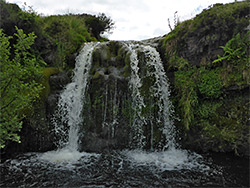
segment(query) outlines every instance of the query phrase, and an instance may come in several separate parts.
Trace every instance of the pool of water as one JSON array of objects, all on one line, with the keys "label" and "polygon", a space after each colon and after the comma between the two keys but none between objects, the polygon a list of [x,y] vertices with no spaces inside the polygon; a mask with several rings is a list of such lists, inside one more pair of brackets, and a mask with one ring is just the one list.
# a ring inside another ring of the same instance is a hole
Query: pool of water
[{"label": "pool of water", "polygon": [[249,162],[247,159],[237,158],[232,155],[218,154],[213,154],[202,156],[186,151],[182,151],[150,152],[134,150],[125,150],[121,151],[114,151],[98,154],[81,152],[73,153],[69,151],[55,151],[44,153],[30,153],[19,155],[0,164],[1,172],[1,176],[0,187],[94,187],[165,187],[169,188],[174,187],[249,187]]}]

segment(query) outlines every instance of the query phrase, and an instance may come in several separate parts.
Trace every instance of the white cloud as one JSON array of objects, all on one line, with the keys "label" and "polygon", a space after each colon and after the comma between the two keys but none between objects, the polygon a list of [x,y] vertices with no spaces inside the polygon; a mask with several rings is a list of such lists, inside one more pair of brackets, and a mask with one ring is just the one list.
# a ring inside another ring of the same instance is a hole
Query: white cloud
[{"label": "white cloud", "polygon": [[11,3],[17,3],[21,8],[25,1],[30,6],[32,6],[34,10],[45,15],[72,13],[80,13],[97,14],[102,12],[111,17],[111,18],[115,23],[115,28],[112,35],[108,37],[112,40],[140,40],[154,37],[165,34],[169,32],[168,22],[168,18],[170,19],[172,26],[174,23],[174,14],[177,10],[181,21],[192,18],[210,5],[217,3],[225,3],[234,2],[234,0],[194,0],[190,1],[184,0],[90,0],[27,0],[6,0]]}]

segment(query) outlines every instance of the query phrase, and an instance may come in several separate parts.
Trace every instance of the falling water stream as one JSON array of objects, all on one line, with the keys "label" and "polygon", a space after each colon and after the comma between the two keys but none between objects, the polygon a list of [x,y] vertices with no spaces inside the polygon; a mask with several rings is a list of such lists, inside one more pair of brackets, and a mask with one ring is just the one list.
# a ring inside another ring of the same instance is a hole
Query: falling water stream
[{"label": "falling water stream", "polygon": [[[133,121],[131,126],[133,132],[130,143],[133,149],[95,153],[79,152],[79,137],[81,136],[79,126],[85,120],[82,116],[82,112],[86,97],[85,96],[89,81],[89,75],[92,59],[92,52],[99,43],[92,43],[86,44],[76,59],[76,64],[74,72],[74,76],[71,83],[66,86],[60,97],[56,114],[52,120],[55,133],[58,138],[57,144],[58,149],[54,151],[50,151],[43,153],[29,153],[20,155],[1,163],[1,178],[0,187],[196,187],[217,187],[238,186],[243,187],[247,185],[246,175],[247,169],[244,165],[246,161],[232,158],[226,157],[219,161],[211,155],[202,156],[198,154],[185,150],[180,149],[175,140],[175,130],[173,122],[173,114],[172,105],[169,99],[170,95],[168,81],[159,54],[156,49],[148,45],[130,42],[124,42],[123,44],[131,53],[130,58],[131,74],[129,82],[129,87],[132,97],[132,107],[135,111]],[[157,105],[158,112],[154,120],[156,123],[161,124],[161,130],[164,136],[163,146],[161,150],[154,149],[154,129],[152,117],[149,112],[148,118],[142,115],[142,110],[147,105],[144,97],[140,90],[143,84],[143,80],[140,71],[138,52],[144,52],[145,64],[148,68],[144,76],[154,78],[154,84],[150,87],[150,91],[157,100]],[[146,143],[144,134],[143,127],[147,122],[151,123],[150,151],[143,150]],[[117,127],[118,118],[115,113],[115,108],[113,108],[112,127],[112,136],[114,136],[114,131]],[[103,117],[103,126],[106,126],[106,115],[104,112]],[[234,162],[235,166],[229,169],[230,162]],[[113,105],[119,103],[114,96]],[[232,171],[242,171],[236,175]],[[113,95],[117,95],[116,90]]]},{"label": "falling water stream", "polygon": [[86,90],[89,78],[89,73],[91,66],[92,57],[92,53],[95,47],[99,43],[90,43],[85,45],[76,59],[76,63],[74,71],[74,75],[71,83],[67,85],[63,92],[61,94],[59,99],[57,111],[53,120],[56,135],[60,138],[57,141],[58,150],[54,151],[50,151],[43,154],[40,159],[42,159],[54,162],[77,161],[84,154],[79,152],[79,127],[83,120],[82,113],[83,106],[85,102],[85,90]]}]

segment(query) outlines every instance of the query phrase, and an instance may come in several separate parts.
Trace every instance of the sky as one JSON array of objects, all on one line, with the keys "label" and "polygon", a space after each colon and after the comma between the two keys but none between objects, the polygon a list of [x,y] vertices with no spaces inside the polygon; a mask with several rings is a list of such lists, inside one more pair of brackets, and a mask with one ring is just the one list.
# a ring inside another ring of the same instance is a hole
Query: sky
[{"label": "sky", "polygon": [[190,1],[186,0],[5,0],[10,3],[17,3],[22,9],[24,5],[24,2],[39,14],[41,14],[45,16],[70,13],[75,14],[80,14],[84,13],[88,14],[97,15],[100,13],[105,13],[105,15],[111,18],[115,23],[115,27],[112,33],[105,36],[111,40],[141,40],[161,36],[167,34],[170,30],[168,20],[169,18],[172,29],[174,26],[174,15],[176,11],[180,21],[183,21],[194,17],[212,4],[220,3],[227,4],[236,0],[194,0]]}]

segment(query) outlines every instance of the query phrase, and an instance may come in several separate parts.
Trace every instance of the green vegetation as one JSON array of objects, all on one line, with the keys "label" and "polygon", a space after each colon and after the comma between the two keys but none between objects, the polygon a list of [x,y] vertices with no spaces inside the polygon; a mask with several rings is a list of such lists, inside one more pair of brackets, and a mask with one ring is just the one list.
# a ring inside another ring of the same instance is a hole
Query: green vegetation
[{"label": "green vegetation", "polygon": [[[166,64],[166,69],[174,72],[174,81],[173,85],[174,93],[173,102],[176,108],[175,110],[179,116],[180,120],[180,129],[183,130],[188,139],[189,132],[197,132],[197,137],[193,141],[209,148],[215,151],[233,151],[238,152],[240,146],[248,142],[249,128],[247,125],[249,120],[249,93],[247,92],[250,84],[250,58],[249,54],[250,32],[246,29],[249,23],[249,3],[245,1],[237,3],[233,3],[225,5],[217,4],[204,11],[193,19],[181,23],[163,39],[162,47]],[[218,58],[214,57],[213,48],[217,52]]]},{"label": "green vegetation", "polygon": [[[174,72],[173,95],[173,102],[176,108],[175,110],[180,118],[179,127],[187,137],[187,141],[197,143],[210,149],[216,151],[235,151],[236,154],[240,147],[248,142],[249,130],[248,124],[249,118],[249,93],[247,92],[250,84],[250,75],[249,36],[250,32],[246,29],[249,23],[249,2],[244,1],[225,5],[219,4],[213,5],[191,20],[180,23],[166,36],[162,42],[162,49],[164,54],[165,68],[169,71]],[[191,135],[191,137],[197,137],[193,140],[188,140],[190,137],[190,133],[195,134],[196,131],[198,135]]]},{"label": "green vegetation", "polygon": [[197,84],[200,93],[203,97],[204,98],[219,98],[222,93],[222,83],[219,77],[219,69],[214,69],[210,70],[206,69],[203,67],[202,67],[198,70],[200,70],[200,76],[199,81]]},{"label": "green vegetation", "polygon": [[101,17],[92,16],[83,14],[84,15],[76,15],[68,14],[70,15],[56,16],[51,16],[42,18],[43,28],[47,38],[52,41],[55,46],[54,48],[55,54],[53,58],[53,65],[60,67],[64,69],[68,67],[68,66],[72,67],[72,64],[69,63],[72,55],[80,49],[84,42],[98,41],[107,41],[107,39],[101,37],[100,34],[103,32],[112,28],[113,23],[110,18],[106,17],[103,13]]},{"label": "green vegetation", "polygon": [[[239,103],[234,103],[228,109],[224,109],[227,103],[237,99],[228,99],[228,94],[226,93],[226,89],[232,86],[236,85],[239,89],[243,89],[249,86],[249,74],[246,70],[250,70],[249,61],[249,53],[246,46],[241,44],[243,40],[245,45],[245,43],[249,43],[244,34],[241,39],[239,34],[238,34],[230,40],[222,47],[224,50],[224,55],[213,62],[217,67],[206,67],[202,66],[198,68],[191,66],[184,70],[181,65],[179,70],[175,71],[175,88],[177,95],[174,99],[178,106],[177,111],[181,118],[182,123],[187,130],[192,129],[192,126],[200,126],[206,136],[206,142],[212,143],[214,147],[218,147],[219,151],[231,146],[237,154],[237,148],[242,142],[243,132],[247,130],[247,127],[242,126],[247,124],[246,121],[242,122],[242,113],[238,112],[236,106],[233,110],[232,108],[237,105],[239,109],[240,107]],[[228,113],[238,114],[238,116],[231,117],[222,113],[223,109],[228,111]],[[232,41],[234,42],[234,52],[237,52],[237,55],[228,53],[229,49],[231,49]],[[246,104],[242,104],[242,108],[247,108],[249,100]]]},{"label": "green vegetation", "polygon": [[[224,5],[220,4],[216,4],[205,10],[194,18],[190,20],[185,21],[176,25],[176,28],[167,35],[162,42],[162,49],[165,57],[165,61],[170,62],[167,69],[172,70],[176,70],[178,67],[177,63],[180,64],[176,57],[181,58],[188,60],[190,64],[195,65],[202,65],[211,64],[215,60],[216,54],[220,53],[220,51],[213,52],[211,49],[215,49],[217,45],[218,46],[224,46],[229,39],[232,39],[232,37],[239,33],[244,35],[249,24],[249,2],[245,1],[241,1],[243,2],[232,3]],[[242,35],[240,39],[243,39]]]},{"label": "green vegetation", "polygon": [[70,71],[74,65],[75,55],[85,42],[98,41],[106,41],[107,39],[101,37],[101,33],[112,30],[114,24],[111,19],[104,14],[98,16],[94,16],[85,14],[77,15],[70,14],[44,17],[38,14],[30,7],[24,6],[22,10],[15,4],[6,3],[4,0],[0,0],[0,10],[1,14],[0,19],[0,64],[0,93],[1,97],[0,104],[0,147],[3,148],[10,141],[20,142],[20,138],[18,134],[21,130],[24,118],[31,122],[36,122],[31,119],[35,109],[39,110],[50,93],[49,79],[52,74],[56,74],[62,71]]},{"label": "green vegetation", "polygon": [[216,60],[212,63],[223,62],[224,60],[228,63],[237,65],[239,63],[244,61],[248,61],[247,65],[250,65],[248,53],[249,43],[249,36],[250,32],[249,32],[242,37],[240,33],[239,33],[234,37],[230,40],[229,40],[225,46],[221,46],[221,47],[224,51],[224,55],[222,57],[218,56],[220,57]]},{"label": "green vegetation", "polygon": [[177,89],[179,94],[178,97],[179,101],[178,102],[178,106],[180,110],[181,116],[181,118],[186,129],[189,129],[190,125],[194,119],[194,117],[195,109],[198,103],[197,89],[196,84],[197,80],[197,72],[195,68],[188,71],[179,71],[175,72],[175,83],[176,91]]},{"label": "green vegetation", "polygon": [[213,63],[221,67],[220,74],[221,79],[223,80],[223,84],[225,87],[229,87],[231,85],[237,85],[240,87],[250,83],[250,58],[249,53],[250,33],[249,31],[245,34],[241,34],[239,33],[235,35],[232,39],[227,42],[225,46],[221,46],[221,47],[224,51],[224,52],[223,56],[218,56],[218,59],[214,60]]},{"label": "green vegetation", "polygon": [[[22,124],[22,120],[26,114],[22,114],[24,110],[31,107],[33,102],[38,98],[39,98],[39,94],[43,88],[38,82],[42,75],[42,66],[46,64],[37,58],[32,54],[29,51],[35,39],[34,32],[27,35],[23,33],[23,30],[16,28],[17,32],[15,35],[17,43],[13,44],[13,49],[11,49],[9,40],[13,37],[6,36],[1,29],[0,32],[0,50],[1,56],[0,63],[0,98],[1,96],[0,105],[1,112],[0,117],[0,147],[3,148],[7,140],[10,140],[19,142],[20,137],[16,134],[21,128]],[[11,55],[11,50],[15,52]]]},{"label": "green vegetation", "polygon": [[13,35],[15,31],[14,27],[16,26],[21,29],[26,33],[34,32],[37,37],[34,46],[34,53],[44,59],[47,64],[52,67],[53,66],[58,68],[61,70],[66,70],[74,66],[74,55],[82,46],[84,42],[99,41],[107,41],[107,39],[101,37],[101,33],[110,31],[113,29],[114,25],[113,21],[103,13],[96,16],[85,14],[79,14],[77,15],[73,14],[50,16],[45,17],[38,14],[30,7],[24,7],[22,11],[17,5],[7,3],[2,0],[0,0],[0,10],[1,14],[0,21],[1,25],[0,26],[4,31],[6,35],[11,36]]}]

